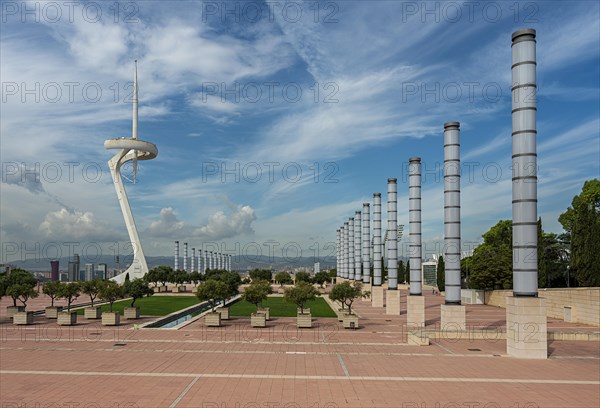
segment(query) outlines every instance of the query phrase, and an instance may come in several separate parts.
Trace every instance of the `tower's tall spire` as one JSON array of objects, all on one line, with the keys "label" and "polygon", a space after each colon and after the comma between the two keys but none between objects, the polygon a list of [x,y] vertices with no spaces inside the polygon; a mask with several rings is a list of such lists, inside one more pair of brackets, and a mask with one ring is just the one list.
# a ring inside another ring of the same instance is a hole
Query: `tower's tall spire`
[{"label": "tower's tall spire", "polygon": [[137,60],[135,60],[134,82],[133,87],[133,111],[132,134],[132,138],[137,140],[138,134],[138,94],[137,71]]}]

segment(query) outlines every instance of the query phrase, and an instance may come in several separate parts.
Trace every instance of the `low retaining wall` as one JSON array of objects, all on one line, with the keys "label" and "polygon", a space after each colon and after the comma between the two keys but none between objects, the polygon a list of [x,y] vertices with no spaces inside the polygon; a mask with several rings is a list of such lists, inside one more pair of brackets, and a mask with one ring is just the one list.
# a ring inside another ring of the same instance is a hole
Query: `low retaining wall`
[{"label": "low retaining wall", "polygon": [[[600,326],[600,288],[561,288],[551,289],[540,289],[538,293],[540,297],[547,299],[547,316],[573,322]],[[506,297],[512,296],[512,290],[495,290],[485,292],[485,304],[505,308],[506,306]]]}]

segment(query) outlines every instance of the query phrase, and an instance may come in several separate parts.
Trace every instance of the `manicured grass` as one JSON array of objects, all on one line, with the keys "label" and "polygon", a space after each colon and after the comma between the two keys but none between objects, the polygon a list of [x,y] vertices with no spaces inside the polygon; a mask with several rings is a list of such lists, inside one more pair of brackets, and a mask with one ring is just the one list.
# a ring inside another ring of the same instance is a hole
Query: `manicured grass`
[{"label": "manicured grass", "polygon": [[[200,303],[199,299],[195,296],[151,296],[137,299],[134,306],[140,307],[140,315],[157,316],[164,316],[174,312],[191,306]],[[113,311],[119,311],[123,315],[125,307],[129,307],[131,303],[131,300],[124,300],[122,301],[118,301],[113,304]],[[101,306],[102,311],[109,311],[110,307],[108,304]],[[82,309],[76,311],[80,315],[84,315],[84,310]]]},{"label": "manicured grass", "polygon": [[[297,317],[297,306],[294,304],[286,302],[283,297],[270,297],[262,303],[262,307],[270,307],[270,316],[275,317]],[[326,302],[323,298],[320,297],[315,300],[307,303],[306,307],[310,308],[313,317],[336,317],[335,313]],[[241,300],[234,303],[231,307],[230,312],[232,316],[249,316],[257,310],[254,305],[242,300]]]}]

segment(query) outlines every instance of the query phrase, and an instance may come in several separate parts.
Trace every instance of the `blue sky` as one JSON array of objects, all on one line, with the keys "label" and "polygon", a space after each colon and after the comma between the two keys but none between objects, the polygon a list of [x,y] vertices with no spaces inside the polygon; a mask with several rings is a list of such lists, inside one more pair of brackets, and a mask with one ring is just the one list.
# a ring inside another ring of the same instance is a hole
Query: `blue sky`
[{"label": "blue sky", "polygon": [[126,185],[146,255],[170,255],[175,238],[198,248],[213,242],[232,254],[249,254],[275,247],[275,255],[294,257],[300,247],[303,256],[330,255],[336,229],[378,190],[386,201],[387,177],[398,177],[399,222],[408,225],[406,161],[416,155],[423,159],[423,235],[426,253],[436,252],[443,237],[443,122],[461,121],[462,189],[462,230],[464,246],[473,246],[490,226],[511,216],[510,34],[516,29],[533,26],[538,32],[538,113],[539,213],[547,231],[561,232],[557,219],[586,180],[600,175],[600,71],[599,6],[597,2],[395,2],[391,1],[297,2],[176,2],[142,1],[121,3],[117,14],[112,3],[82,2],[59,11],[53,2],[3,2],[2,9],[0,73],[2,77],[1,132],[2,189],[1,206],[2,261],[30,256],[52,257],[58,246],[64,255],[100,247],[104,253],[125,252],[126,232],[106,162],[113,153],[103,150],[104,139],[130,136],[133,59],[139,59],[140,138],[157,144],[160,153],[154,161],[140,163],[137,185]]}]

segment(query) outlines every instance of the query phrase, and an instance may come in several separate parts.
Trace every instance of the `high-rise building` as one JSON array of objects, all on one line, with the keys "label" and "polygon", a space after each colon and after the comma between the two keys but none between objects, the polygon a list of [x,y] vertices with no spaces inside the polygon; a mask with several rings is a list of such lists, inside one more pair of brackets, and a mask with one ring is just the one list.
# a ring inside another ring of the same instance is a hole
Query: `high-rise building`
[{"label": "high-rise building", "polygon": [[95,276],[94,275],[94,264],[92,263],[86,263],[85,266],[85,271],[84,280],[89,281],[93,280]]},{"label": "high-rise building", "polygon": [[105,263],[100,263],[99,265],[98,263],[97,278],[98,279],[108,279],[108,271],[107,264]]},{"label": "high-rise building", "polygon": [[74,254],[72,259],[73,260],[69,261],[68,268],[68,277],[70,282],[78,281],[80,277],[80,261],[79,256],[78,254]]},{"label": "high-rise building", "polygon": [[313,275],[318,274],[316,273],[320,272],[320,262],[316,262],[315,264],[314,262],[314,266]]},{"label": "high-rise building", "polygon": [[51,262],[50,260],[51,268],[51,275],[50,280],[53,281],[58,281],[59,279],[59,261],[57,260],[52,260]]}]

